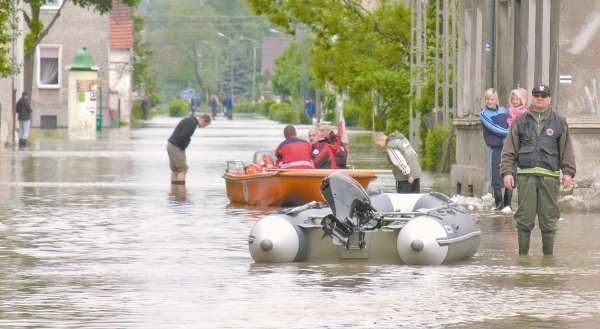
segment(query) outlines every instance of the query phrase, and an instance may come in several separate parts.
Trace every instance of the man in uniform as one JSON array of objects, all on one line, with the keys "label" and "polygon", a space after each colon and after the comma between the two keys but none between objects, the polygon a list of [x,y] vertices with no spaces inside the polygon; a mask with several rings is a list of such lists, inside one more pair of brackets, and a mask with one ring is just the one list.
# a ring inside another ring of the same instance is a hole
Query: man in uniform
[{"label": "man in uniform", "polygon": [[513,166],[515,162],[518,167],[517,173],[519,182],[518,209],[514,216],[518,237],[519,255],[528,255],[529,249],[531,232],[535,225],[535,219],[537,215],[541,232],[544,255],[552,255],[557,222],[560,216],[558,201],[561,171],[563,188],[571,188],[576,171],[574,154],[568,127],[566,119],[550,109],[551,93],[548,86],[541,84],[532,89],[533,102],[531,108],[511,125],[509,135],[506,139],[502,150],[500,169],[505,188],[510,189],[514,188]]}]

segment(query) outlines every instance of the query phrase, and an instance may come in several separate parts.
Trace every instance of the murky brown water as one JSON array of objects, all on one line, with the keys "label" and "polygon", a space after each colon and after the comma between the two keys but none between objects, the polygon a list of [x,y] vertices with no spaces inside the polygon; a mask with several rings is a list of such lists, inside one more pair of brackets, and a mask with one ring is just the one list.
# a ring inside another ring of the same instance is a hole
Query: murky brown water
[{"label": "murky brown water", "polygon": [[[360,263],[255,265],[247,250],[247,234],[255,221],[270,210],[228,205],[222,175],[226,159],[249,160],[254,150],[273,148],[281,139],[282,126],[269,121],[237,117],[235,121],[218,120],[210,127],[197,132],[188,155],[191,165],[187,188],[171,190],[165,144],[172,127],[160,127],[123,131],[106,131],[96,142],[74,142],[61,139],[39,138],[29,151],[0,153],[0,328],[431,328],[596,328],[600,322],[600,230],[595,214],[563,214],[554,258],[543,258],[541,254],[539,231],[535,232],[531,256],[519,259],[516,255],[516,239],[510,218],[480,213],[483,231],[481,248],[472,260],[449,266],[425,267]],[[368,137],[352,136],[352,162],[358,166],[385,167],[384,155],[371,149]],[[386,175],[374,183],[376,188],[393,191],[393,179]],[[444,175],[423,179],[423,186],[444,186]]]}]

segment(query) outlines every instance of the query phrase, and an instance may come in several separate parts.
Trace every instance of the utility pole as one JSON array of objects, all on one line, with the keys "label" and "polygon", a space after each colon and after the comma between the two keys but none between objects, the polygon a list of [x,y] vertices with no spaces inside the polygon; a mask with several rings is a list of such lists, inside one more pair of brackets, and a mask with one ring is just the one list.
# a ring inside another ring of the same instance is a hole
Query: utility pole
[{"label": "utility pole", "polygon": [[233,86],[234,82],[234,78],[233,57],[232,51],[233,43],[233,39],[229,37],[221,32],[217,32],[218,35],[229,40],[229,52],[230,72],[230,96],[233,100],[234,92]]}]

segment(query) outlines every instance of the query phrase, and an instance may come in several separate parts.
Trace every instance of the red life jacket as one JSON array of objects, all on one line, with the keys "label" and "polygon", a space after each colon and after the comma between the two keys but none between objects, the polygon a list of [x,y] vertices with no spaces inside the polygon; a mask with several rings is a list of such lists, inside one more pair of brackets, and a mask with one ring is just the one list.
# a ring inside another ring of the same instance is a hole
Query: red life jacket
[{"label": "red life jacket", "polygon": [[330,132],[329,136],[325,139],[329,144],[334,155],[336,164],[338,168],[346,168],[347,162],[348,153],[347,144],[342,142],[340,138],[334,132]]},{"label": "red life jacket", "polygon": [[305,140],[295,137],[291,137],[282,142],[276,149],[277,163],[277,167],[285,169],[289,168],[300,169],[307,169],[314,168],[311,156],[311,145]]},{"label": "red life jacket", "polygon": [[335,157],[330,144],[322,140],[317,142],[312,145],[312,157],[315,168],[322,169],[336,169],[338,168]]}]

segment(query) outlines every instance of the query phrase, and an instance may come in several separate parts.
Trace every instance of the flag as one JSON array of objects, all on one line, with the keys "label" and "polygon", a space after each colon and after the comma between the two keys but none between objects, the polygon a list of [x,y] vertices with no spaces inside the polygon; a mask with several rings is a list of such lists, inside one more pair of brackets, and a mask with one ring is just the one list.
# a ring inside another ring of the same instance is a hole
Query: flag
[{"label": "flag", "polygon": [[347,145],[348,143],[348,137],[347,135],[345,121],[343,112],[343,108],[341,108],[339,113],[338,128],[338,135],[340,139],[341,142]]}]

